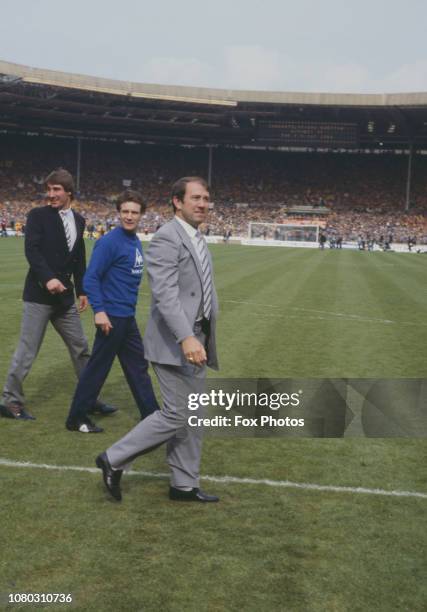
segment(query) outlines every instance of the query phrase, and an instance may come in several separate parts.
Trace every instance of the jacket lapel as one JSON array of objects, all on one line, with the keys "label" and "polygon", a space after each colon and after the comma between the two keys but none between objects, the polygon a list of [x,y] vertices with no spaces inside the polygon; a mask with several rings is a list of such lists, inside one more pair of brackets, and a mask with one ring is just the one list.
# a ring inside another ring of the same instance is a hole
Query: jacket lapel
[{"label": "jacket lapel", "polygon": [[[76,239],[72,249],[71,252],[72,253],[76,247],[78,245],[83,233],[83,229],[76,214],[74,210],[72,210],[73,215],[76,228]],[[64,237],[65,235],[65,229],[64,231]]]},{"label": "jacket lapel", "polygon": [[53,222],[56,227],[57,234],[59,242],[60,248],[62,249],[65,256],[69,253],[68,248],[65,232],[64,226],[60,215],[58,211],[54,209],[49,206],[49,211],[53,218]]},{"label": "jacket lapel", "polygon": [[171,221],[173,222],[178,233],[184,245],[189,251],[193,259],[195,264],[203,287],[203,275],[201,265],[198,257],[191,240],[189,236],[185,230],[179,222],[175,218]]}]

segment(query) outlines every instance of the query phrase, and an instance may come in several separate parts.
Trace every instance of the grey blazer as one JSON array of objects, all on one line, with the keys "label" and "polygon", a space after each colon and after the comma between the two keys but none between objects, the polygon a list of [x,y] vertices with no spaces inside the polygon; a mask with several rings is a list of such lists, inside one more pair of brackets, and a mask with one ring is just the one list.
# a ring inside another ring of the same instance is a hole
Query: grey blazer
[{"label": "grey blazer", "polygon": [[[153,237],[145,255],[145,262],[152,293],[151,311],[144,337],[144,345],[145,357],[150,361],[162,364],[180,366],[188,364],[182,351],[180,343],[186,337],[194,334],[193,330],[203,297],[203,289],[202,272],[199,260],[189,237],[182,226],[176,219],[172,219],[160,228]],[[210,335],[207,348],[207,365],[214,369],[218,369],[215,332],[218,302],[212,275],[212,307],[210,325]],[[211,266],[212,262],[209,254]]]}]

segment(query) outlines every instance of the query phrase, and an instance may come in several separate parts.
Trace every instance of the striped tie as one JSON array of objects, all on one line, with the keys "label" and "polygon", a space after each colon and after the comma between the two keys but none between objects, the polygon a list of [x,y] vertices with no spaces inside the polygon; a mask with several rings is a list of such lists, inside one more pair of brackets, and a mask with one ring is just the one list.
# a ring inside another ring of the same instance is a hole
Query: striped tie
[{"label": "striped tie", "polygon": [[73,250],[72,249],[71,229],[70,226],[68,216],[67,214],[62,214],[61,217],[63,222],[66,238],[67,243],[69,251]]},{"label": "striped tie", "polygon": [[210,318],[212,302],[212,279],[207,246],[203,236],[198,230],[196,236],[198,253],[201,265],[203,277],[203,314],[206,319]]}]

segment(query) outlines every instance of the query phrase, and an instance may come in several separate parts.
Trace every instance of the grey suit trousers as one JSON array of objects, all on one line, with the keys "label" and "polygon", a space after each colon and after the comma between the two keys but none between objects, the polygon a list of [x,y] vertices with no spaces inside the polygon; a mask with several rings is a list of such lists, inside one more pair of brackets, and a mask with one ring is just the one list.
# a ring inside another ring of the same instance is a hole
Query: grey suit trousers
[{"label": "grey suit trousers", "polygon": [[152,363],[154,369],[159,382],[163,401],[162,410],[149,415],[120,440],[107,450],[107,456],[113,468],[122,469],[126,467],[128,463],[138,456],[153,450],[167,441],[167,461],[171,470],[171,485],[175,487],[199,487],[200,460],[201,456],[203,427],[193,427],[188,424],[188,417],[193,414],[203,418],[202,407],[195,413],[188,410],[188,394],[193,393],[203,393],[205,385],[206,373],[206,366],[198,367],[190,364],[183,366],[174,366]]},{"label": "grey suit trousers", "polygon": [[23,382],[29,372],[43,341],[49,320],[68,348],[77,377],[78,377],[85,366],[90,356],[87,340],[84,334],[77,308],[73,305],[65,311],[56,311],[52,306],[30,302],[24,302],[23,316],[21,326],[21,334],[17,348],[13,356],[2,395],[2,402],[8,403],[13,402],[26,403],[23,388]]}]

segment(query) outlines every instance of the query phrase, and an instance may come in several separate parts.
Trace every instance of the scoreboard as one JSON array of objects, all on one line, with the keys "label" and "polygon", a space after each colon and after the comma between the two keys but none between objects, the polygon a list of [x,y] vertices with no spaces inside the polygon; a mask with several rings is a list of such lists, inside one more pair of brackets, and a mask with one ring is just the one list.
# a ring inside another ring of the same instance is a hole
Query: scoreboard
[{"label": "scoreboard", "polygon": [[285,146],[304,147],[335,148],[359,148],[359,136],[358,125],[354,123],[311,121],[279,120],[261,120],[258,125],[258,139],[277,144],[281,144]]}]

